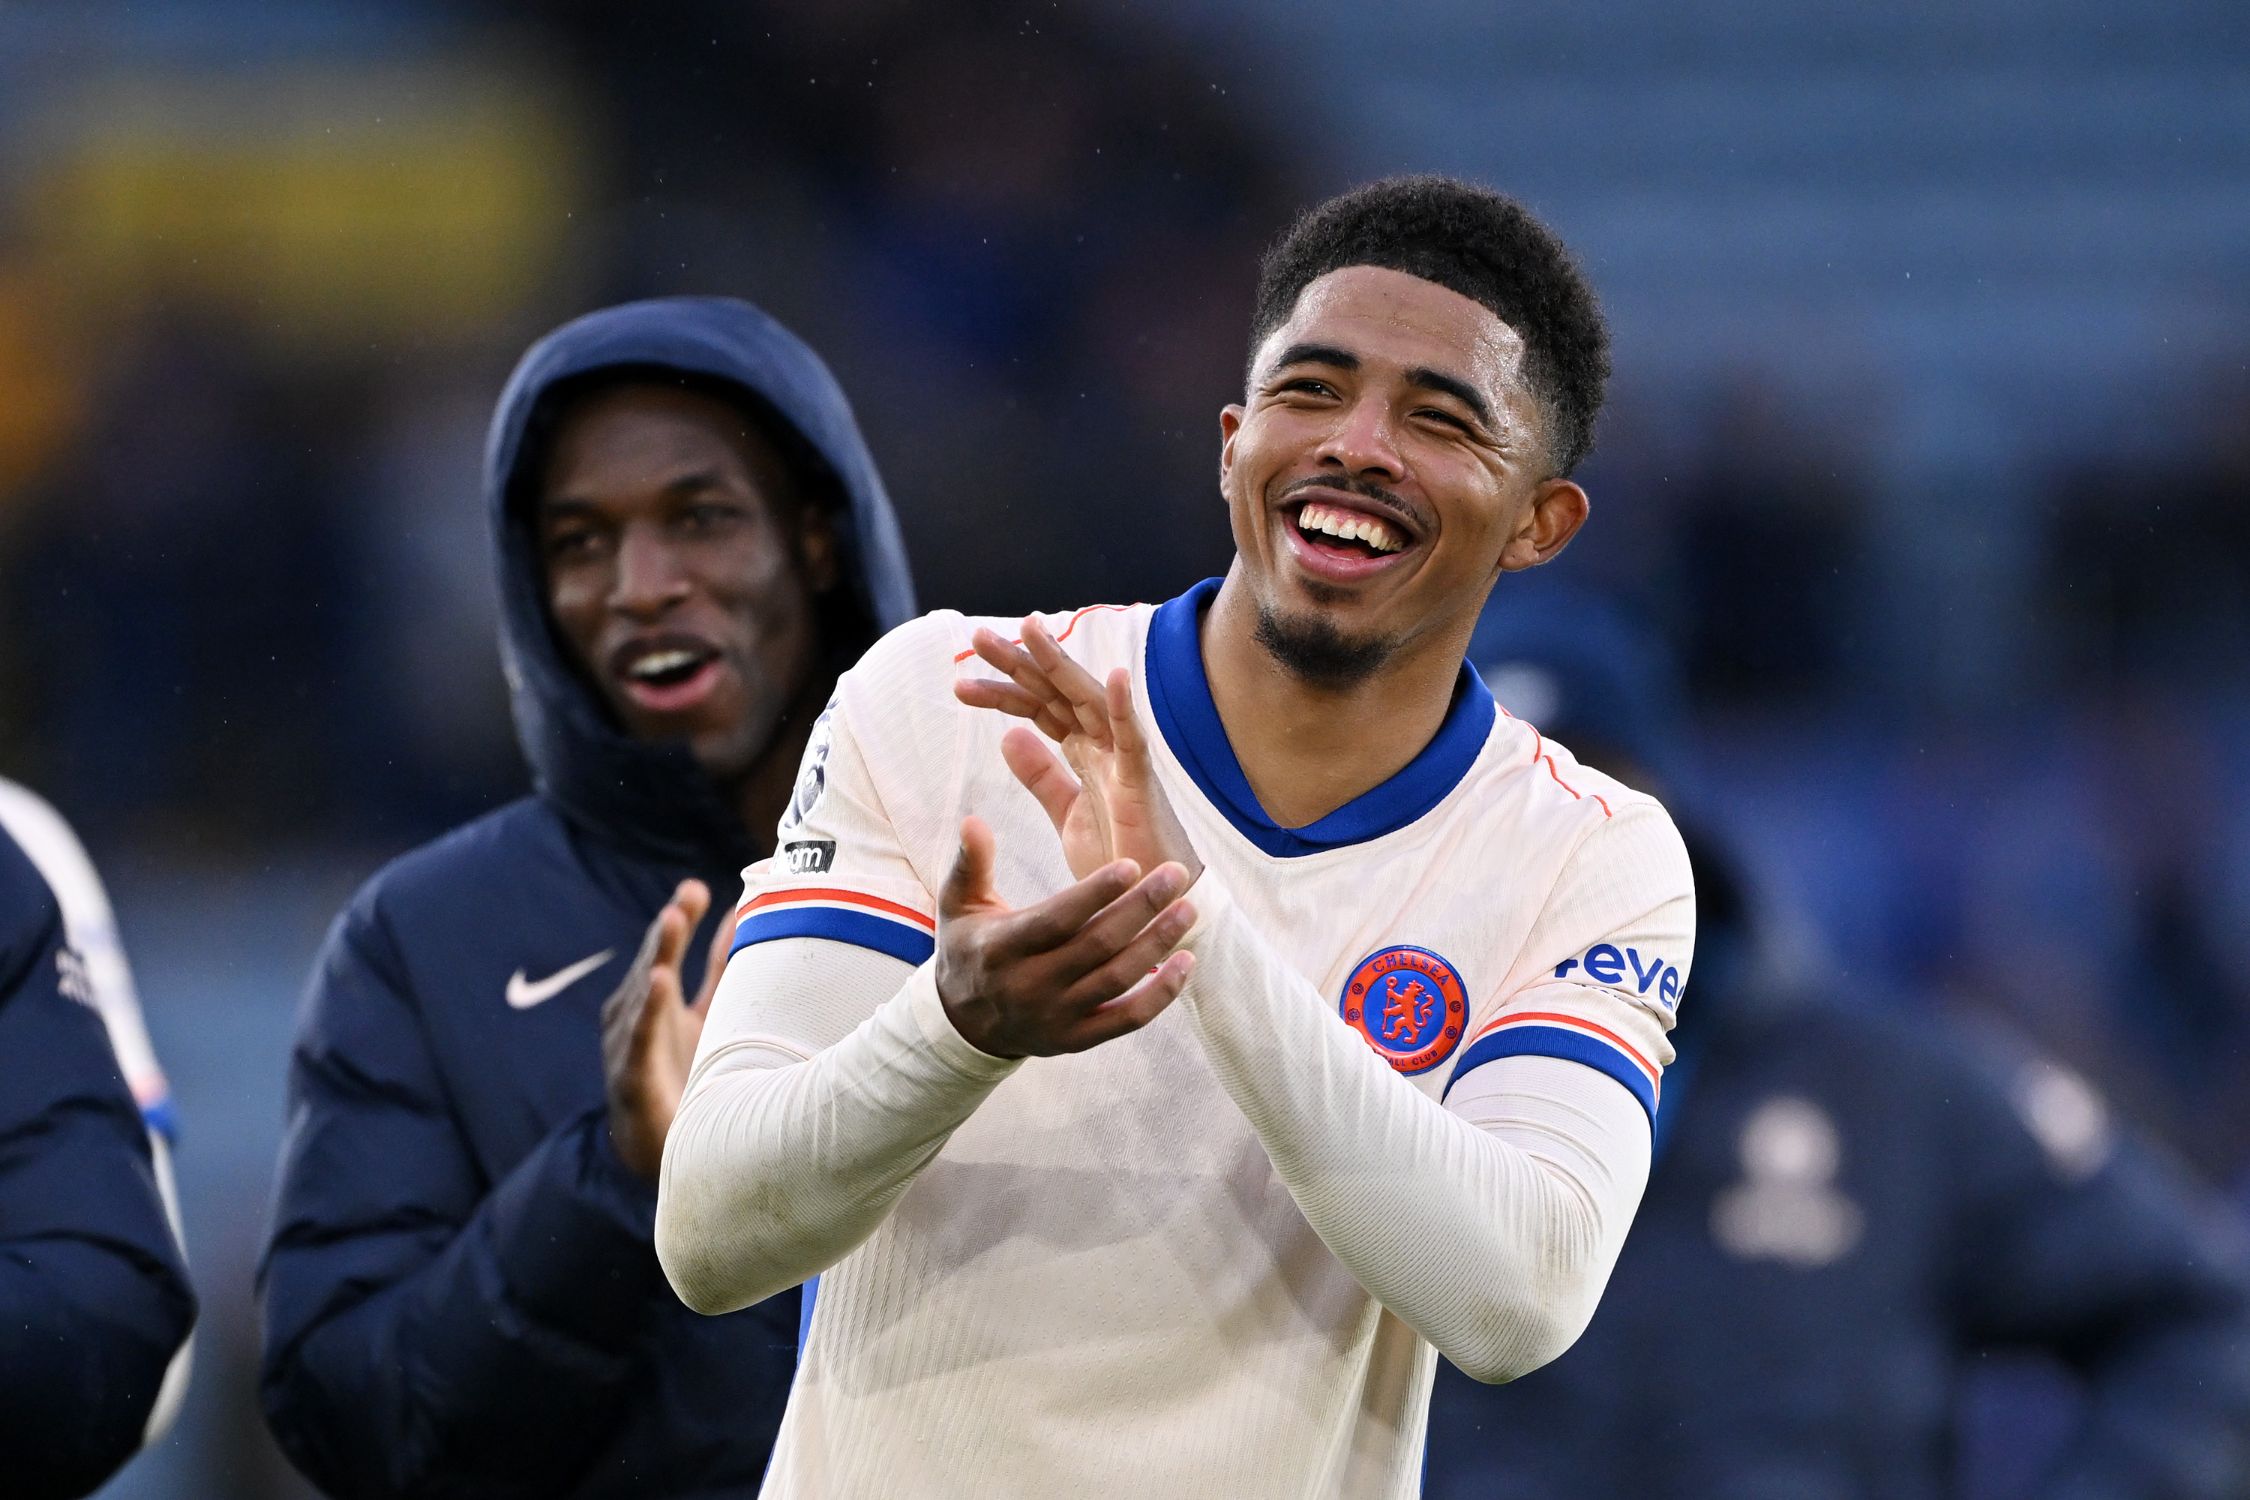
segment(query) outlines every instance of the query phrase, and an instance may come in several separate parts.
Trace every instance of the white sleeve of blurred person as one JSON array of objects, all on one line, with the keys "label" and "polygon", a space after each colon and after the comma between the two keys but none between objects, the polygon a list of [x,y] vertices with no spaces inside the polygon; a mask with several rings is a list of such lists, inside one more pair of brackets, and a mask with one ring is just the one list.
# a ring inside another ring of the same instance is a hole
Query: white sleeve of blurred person
[{"label": "white sleeve of blurred person", "polygon": [[[21,785],[0,778],[0,826],[22,847],[56,895],[69,943],[83,959],[94,1007],[103,1021],[124,1078],[147,1124],[157,1182],[175,1240],[186,1254],[177,1189],[169,1151],[175,1127],[169,1086],[155,1057],[107,893],[85,849],[70,826],[52,806]],[[173,1357],[143,1433],[144,1446],[162,1436],[179,1412],[188,1382],[193,1348],[192,1335]]]}]

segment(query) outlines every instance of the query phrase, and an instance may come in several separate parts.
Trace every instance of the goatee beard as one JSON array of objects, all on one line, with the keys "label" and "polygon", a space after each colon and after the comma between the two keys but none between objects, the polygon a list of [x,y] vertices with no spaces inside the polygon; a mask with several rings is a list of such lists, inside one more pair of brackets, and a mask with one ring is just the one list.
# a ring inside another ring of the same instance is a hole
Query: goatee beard
[{"label": "goatee beard", "polygon": [[1289,617],[1266,605],[1259,604],[1254,639],[1286,669],[1312,686],[1338,692],[1364,681],[1388,662],[1396,647],[1384,639],[1354,639],[1343,634],[1331,621],[1318,615]]}]

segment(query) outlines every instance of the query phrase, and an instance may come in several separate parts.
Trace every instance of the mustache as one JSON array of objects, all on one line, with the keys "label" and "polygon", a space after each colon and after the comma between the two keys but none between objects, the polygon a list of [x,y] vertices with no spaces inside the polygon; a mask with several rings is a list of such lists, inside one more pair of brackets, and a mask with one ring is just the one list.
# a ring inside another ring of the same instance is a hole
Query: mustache
[{"label": "mustache", "polygon": [[1309,489],[1321,489],[1345,493],[1370,502],[1388,511],[1405,525],[1412,535],[1420,535],[1425,530],[1423,521],[1416,509],[1401,497],[1373,482],[1356,476],[1311,476],[1288,484],[1275,497],[1275,504],[1287,503],[1292,496]]}]

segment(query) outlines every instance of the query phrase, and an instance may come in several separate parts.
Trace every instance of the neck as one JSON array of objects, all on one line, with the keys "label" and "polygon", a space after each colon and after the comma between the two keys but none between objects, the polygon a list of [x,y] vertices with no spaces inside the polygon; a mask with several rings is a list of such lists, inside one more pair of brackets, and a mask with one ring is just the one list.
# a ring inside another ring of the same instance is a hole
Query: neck
[{"label": "neck", "polygon": [[1276,659],[1256,637],[1256,606],[1237,566],[1226,578],[1202,625],[1200,643],[1212,699],[1245,777],[1265,812],[1286,827],[1303,827],[1335,811],[1403,770],[1437,734],[1452,703],[1465,643],[1439,639],[1404,650],[1364,679],[1333,687],[1310,683]]},{"label": "neck", "polygon": [[794,790],[802,758],[814,724],[826,700],[828,681],[817,672],[808,672],[809,681],[785,715],[760,759],[725,790],[739,812],[753,847],[761,859],[774,851],[776,828]]}]

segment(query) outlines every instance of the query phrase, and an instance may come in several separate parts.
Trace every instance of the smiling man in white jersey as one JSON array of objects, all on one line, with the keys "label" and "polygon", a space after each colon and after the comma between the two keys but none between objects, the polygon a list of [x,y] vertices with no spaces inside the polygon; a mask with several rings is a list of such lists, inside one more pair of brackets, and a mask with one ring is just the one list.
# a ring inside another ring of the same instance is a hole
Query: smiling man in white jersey
[{"label": "smiling man in white jersey", "polygon": [[1492,584],[1559,553],[1588,512],[1570,472],[1586,450],[1607,362],[1595,300],[1553,236],[1505,197],[1423,177],[1375,183],[1313,209],[1265,259],[1246,399],[1222,413],[1221,479],[1239,552],[1228,574],[1160,606],[1095,607],[1025,620],[1014,643],[989,624],[939,612],[894,631],[845,676],[809,750],[776,858],[751,868],[729,962],[665,1156],[656,1243],[686,1302],[716,1314],[818,1274],[819,1288],[765,1494],[783,1498],[922,1495],[1408,1496],[1415,1491],[1435,1351],[1484,1380],[1508,1380],[1558,1355],[1589,1320],[1643,1189],[1667,1039],[1690,959],[1694,910],[1686,857],[1665,813],[1499,710],[1462,655]]}]

